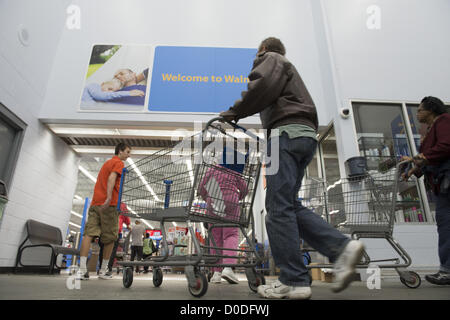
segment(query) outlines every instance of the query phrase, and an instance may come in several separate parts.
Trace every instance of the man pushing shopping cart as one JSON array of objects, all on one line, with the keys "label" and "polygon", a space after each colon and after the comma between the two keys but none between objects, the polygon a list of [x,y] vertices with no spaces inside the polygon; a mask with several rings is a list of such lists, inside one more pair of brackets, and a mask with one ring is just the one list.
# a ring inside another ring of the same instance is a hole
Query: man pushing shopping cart
[{"label": "man pushing shopping cart", "polygon": [[[249,77],[248,91],[242,93],[242,99],[238,101],[227,111],[219,115],[228,121],[237,121],[260,112],[263,128],[272,131],[268,143],[273,149],[273,137],[278,134],[279,168],[275,174],[267,175],[266,209],[268,213],[266,220],[266,226],[274,261],[281,271],[279,279],[270,285],[262,285],[258,287],[258,294],[265,298],[274,298],[307,299],[311,298],[310,277],[304,264],[300,247],[302,238],[334,263],[334,278],[333,291],[338,292],[344,290],[352,280],[355,270],[355,265],[362,259],[364,248],[362,242],[348,238],[299,202],[297,196],[307,166],[314,156],[317,145],[317,137],[318,121],[315,105],[308,91],[296,69],[285,57],[286,50],[280,40],[275,38],[267,38],[261,43]],[[268,166],[269,171],[274,164],[273,160]]]}]

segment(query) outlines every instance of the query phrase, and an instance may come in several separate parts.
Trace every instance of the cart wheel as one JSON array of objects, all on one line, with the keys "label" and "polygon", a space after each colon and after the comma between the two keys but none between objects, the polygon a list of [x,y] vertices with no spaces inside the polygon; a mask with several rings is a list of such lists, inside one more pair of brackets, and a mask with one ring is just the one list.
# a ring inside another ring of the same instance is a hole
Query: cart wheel
[{"label": "cart wheel", "polygon": [[259,272],[257,272],[255,273],[256,281],[254,282],[248,281],[249,289],[255,293],[257,292],[257,290],[258,286],[267,284],[266,283],[265,278],[263,274]]},{"label": "cart wheel", "polygon": [[421,280],[420,276],[416,272],[410,271],[408,273],[407,271],[408,276],[407,278],[401,277],[400,276],[400,281],[406,286],[413,289],[418,288],[421,284]]},{"label": "cart wheel", "polygon": [[154,268],[153,271],[153,283],[155,287],[159,287],[162,284],[163,280],[163,273],[161,269],[159,268]]},{"label": "cart wheel", "polygon": [[123,284],[125,288],[129,288],[132,284],[133,280],[133,268],[131,267],[125,267],[123,270]]},{"label": "cart wheel", "polygon": [[195,274],[196,283],[195,287],[190,287],[192,286],[188,285],[188,289],[191,294],[195,297],[200,297],[204,295],[207,291],[208,287],[208,281],[206,275],[203,273],[196,271]]}]

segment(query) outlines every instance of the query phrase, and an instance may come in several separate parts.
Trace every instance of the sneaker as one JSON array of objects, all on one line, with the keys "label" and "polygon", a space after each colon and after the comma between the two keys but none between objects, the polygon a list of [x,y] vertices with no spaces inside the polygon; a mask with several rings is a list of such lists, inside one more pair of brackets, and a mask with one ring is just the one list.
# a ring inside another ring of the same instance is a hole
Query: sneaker
[{"label": "sneaker", "polygon": [[231,268],[228,267],[223,269],[221,277],[228,281],[231,284],[238,284],[239,282],[239,281],[235,275]]},{"label": "sneaker", "polygon": [[79,270],[76,274],[76,280],[89,280],[89,273],[90,272],[86,271]]},{"label": "sneaker", "polygon": [[108,271],[104,272],[106,271],[101,271],[99,275],[99,279],[101,279],[108,280],[113,278],[112,273],[112,272],[108,270]]},{"label": "sneaker", "polygon": [[213,276],[211,278],[210,282],[213,283],[221,283],[222,276],[221,272],[214,272]]},{"label": "sneaker", "polygon": [[424,278],[429,282],[436,285],[450,285],[450,273],[448,273],[443,271],[439,271],[438,273],[424,276],[426,277]]},{"label": "sneaker", "polygon": [[286,298],[290,299],[303,300],[310,299],[312,294],[310,287],[305,287],[289,286],[285,285],[278,280],[268,285],[264,285],[258,286],[257,291],[260,297],[271,299],[281,299]]},{"label": "sneaker", "polygon": [[364,250],[364,246],[362,242],[357,240],[351,240],[346,246],[341,254],[336,261],[334,265],[334,282],[332,287],[332,291],[339,292],[347,288],[348,286],[355,278],[354,276],[356,272],[355,267],[360,261],[363,255]]}]

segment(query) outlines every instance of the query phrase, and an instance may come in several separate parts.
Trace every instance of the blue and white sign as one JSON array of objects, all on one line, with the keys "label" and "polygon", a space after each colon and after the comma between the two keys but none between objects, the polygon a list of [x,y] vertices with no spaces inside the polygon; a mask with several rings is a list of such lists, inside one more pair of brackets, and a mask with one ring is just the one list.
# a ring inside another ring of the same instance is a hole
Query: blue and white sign
[{"label": "blue and white sign", "polygon": [[246,90],[248,82],[248,75],[251,70],[257,49],[233,48],[192,47],[158,46],[155,51],[150,93],[148,107],[148,111],[189,112],[209,112],[216,113],[227,110],[236,100],[240,99],[242,91]]}]

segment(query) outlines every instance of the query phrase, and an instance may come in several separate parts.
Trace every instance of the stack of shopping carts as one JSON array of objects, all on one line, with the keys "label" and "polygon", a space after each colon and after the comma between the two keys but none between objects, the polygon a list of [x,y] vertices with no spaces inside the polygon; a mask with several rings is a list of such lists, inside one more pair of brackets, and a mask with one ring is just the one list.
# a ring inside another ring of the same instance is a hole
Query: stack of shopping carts
[{"label": "stack of shopping carts", "polygon": [[[399,258],[376,260],[371,260],[366,251],[364,255],[364,261],[356,268],[365,268],[375,265],[380,268],[394,268],[399,275],[402,283],[411,288],[420,287],[421,281],[420,277],[416,272],[404,270],[411,264],[411,259],[408,254],[393,237],[394,218],[397,207],[397,195],[400,177],[400,169],[405,162],[401,162],[388,170],[373,172],[347,179],[343,178],[331,184],[319,179],[307,179],[302,186],[299,194],[303,206],[307,207],[314,211],[336,228],[356,239],[364,238],[385,239],[398,254]],[[331,264],[309,266],[316,268],[330,268]],[[400,257],[404,263],[400,263]]]}]

